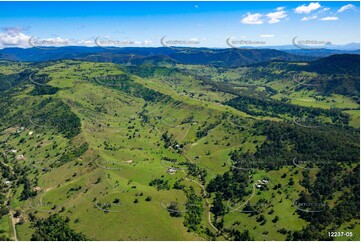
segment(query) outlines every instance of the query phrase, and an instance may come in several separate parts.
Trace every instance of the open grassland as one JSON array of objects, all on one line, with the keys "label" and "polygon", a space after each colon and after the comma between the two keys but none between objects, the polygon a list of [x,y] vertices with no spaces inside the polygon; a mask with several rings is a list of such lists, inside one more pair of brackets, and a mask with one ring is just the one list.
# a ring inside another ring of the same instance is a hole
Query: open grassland
[{"label": "open grassland", "polygon": [[[240,151],[251,156],[270,142],[257,125],[259,121],[271,121],[280,122],[288,114],[281,114],[281,118],[267,115],[252,115],[223,104],[237,95],[232,91],[225,92],[183,73],[177,73],[173,79],[163,75],[148,77],[131,75],[117,64],[76,61],[58,61],[39,69],[29,79],[22,92],[11,97],[19,104],[8,115],[16,117],[21,113],[24,120],[0,132],[0,140],[5,141],[1,151],[5,153],[6,163],[12,170],[22,167],[26,170],[24,177],[33,182],[30,190],[36,194],[28,199],[20,199],[26,187],[22,184],[10,189],[10,208],[20,211],[23,222],[16,225],[19,240],[30,240],[35,228],[30,227],[31,215],[39,219],[45,219],[56,213],[69,219],[70,226],[93,240],[190,240],[227,239],[227,233],[217,233],[217,221],[210,210],[216,200],[215,195],[205,191],[208,184],[218,176],[238,167],[234,166],[231,155]],[[292,232],[301,230],[310,223],[302,218],[294,203],[305,188],[302,184],[305,169],[290,165],[291,157],[286,164],[278,169],[246,169],[246,196],[222,201],[227,212],[223,217],[223,230],[249,231],[251,238],[258,240],[286,240]],[[280,91],[270,97],[276,100],[287,98],[289,103],[307,107],[355,109],[359,106],[350,98],[336,94],[320,99],[314,91],[289,89],[291,83],[283,81],[265,83],[259,80],[250,80],[247,84],[237,79],[248,72],[247,68],[229,70],[219,75],[213,67],[177,65],[178,69],[200,74],[211,73],[212,80],[218,82],[228,77],[229,82],[248,85],[236,86],[233,90],[246,91],[255,90],[256,96],[268,95],[267,86]],[[192,186],[196,197],[200,198],[202,211],[196,232],[184,226],[191,206],[185,190]],[[70,133],[63,127],[68,125],[69,119],[44,100],[57,100],[57,105],[67,106],[66,112],[79,119],[79,133]],[[0,219],[1,235],[12,237],[12,225],[8,215]],[[339,226],[356,234],[351,240],[358,240],[359,221],[354,219]],[[345,110],[351,117],[350,126],[359,127],[359,110]],[[336,191],[328,201],[332,209],[336,206],[343,193]],[[50,81],[45,84],[33,83],[42,75],[48,76]],[[316,182],[319,170],[315,169],[309,172],[311,182]],[[22,66],[13,66],[7,74],[15,73],[21,70]],[[169,208],[172,203],[177,203],[177,217]],[[193,174],[192,168],[206,171],[205,175]],[[343,166],[345,174],[356,168]],[[37,88],[47,93],[38,95]],[[162,184],[150,185],[161,179]]]}]

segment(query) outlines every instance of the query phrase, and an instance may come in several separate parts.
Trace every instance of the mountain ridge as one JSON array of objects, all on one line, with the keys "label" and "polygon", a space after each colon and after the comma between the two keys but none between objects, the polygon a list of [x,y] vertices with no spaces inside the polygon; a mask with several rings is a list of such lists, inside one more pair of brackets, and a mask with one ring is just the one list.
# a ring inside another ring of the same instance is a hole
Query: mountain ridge
[{"label": "mountain ridge", "polygon": [[47,49],[31,48],[27,49],[15,48],[8,48],[0,50],[0,59],[5,60],[38,62],[63,59],[82,59],[91,60],[91,55],[98,60],[107,61],[109,58],[114,60],[114,62],[124,61],[124,56],[118,56],[127,54],[129,59],[134,55],[145,57],[164,55],[169,57],[179,63],[186,64],[204,64],[224,66],[237,66],[272,60],[273,59],[292,61],[302,61],[311,60],[315,58],[287,53],[282,51],[271,49],[219,49],[197,48],[170,48],[166,47],[152,48],[118,48],[106,49],[99,47],[63,47],[59,48]]}]

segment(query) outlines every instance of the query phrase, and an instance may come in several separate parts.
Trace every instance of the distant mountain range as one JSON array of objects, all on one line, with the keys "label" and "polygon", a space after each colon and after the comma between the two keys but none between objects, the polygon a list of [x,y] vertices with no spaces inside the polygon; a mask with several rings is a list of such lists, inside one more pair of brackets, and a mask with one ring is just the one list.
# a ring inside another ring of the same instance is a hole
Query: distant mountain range
[{"label": "distant mountain range", "polygon": [[360,50],[355,50],[351,51],[341,50],[321,49],[317,50],[306,50],[295,49],[291,50],[284,50],[285,52],[293,54],[306,56],[321,57],[325,57],[337,54],[360,54]]},{"label": "distant mountain range", "polygon": [[[359,51],[360,47],[360,43],[350,43],[343,45],[339,45],[329,44],[325,45],[324,48],[317,50],[324,50],[328,51],[332,50],[343,51]],[[293,45],[281,45],[277,46],[266,46],[261,48],[270,48],[280,50],[303,50]]]},{"label": "distant mountain range", "polygon": [[[195,48],[171,48],[167,47],[151,48],[134,47],[118,48],[111,48],[74,46],[72,47],[48,48],[6,48],[0,50],[0,60],[32,62],[38,62],[63,59],[72,59],[92,61],[121,63],[138,64],[149,62],[155,64],[161,62],[187,64],[196,64],[235,67],[253,64],[275,60],[292,61],[310,61],[336,54],[359,54],[359,50],[353,51],[346,50],[326,49],[313,50],[295,49],[282,50],[272,49],[256,48],[242,49],[231,48],[225,49]],[[350,44],[351,47],[356,44]]]}]

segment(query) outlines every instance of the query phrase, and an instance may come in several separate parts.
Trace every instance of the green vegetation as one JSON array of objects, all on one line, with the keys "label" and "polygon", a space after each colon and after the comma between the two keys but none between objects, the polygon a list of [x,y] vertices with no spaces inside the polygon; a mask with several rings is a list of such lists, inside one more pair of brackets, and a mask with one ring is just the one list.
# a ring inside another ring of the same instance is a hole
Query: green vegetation
[{"label": "green vegetation", "polygon": [[[14,226],[20,240],[197,240],[332,240],[326,232],[333,231],[353,232],[353,236],[336,239],[359,241],[359,131],[359,65],[357,56],[335,56],[312,62],[300,62],[276,60],[240,67],[234,56],[241,56],[247,52],[237,51],[210,58],[207,50],[198,55],[191,50],[171,54],[172,57],[138,57],[126,64],[65,60],[34,63],[0,62],[0,176],[0,240],[15,239]],[[281,54],[265,52],[264,60]],[[222,55],[233,56],[228,62],[219,61]],[[92,61],[102,57],[95,55],[87,58]],[[128,58],[120,55],[111,57],[115,59]],[[182,65],[170,58],[182,60]],[[248,64],[254,62],[244,57]],[[215,65],[201,65],[208,62]]]},{"label": "green vegetation", "polygon": [[76,232],[69,227],[68,223],[69,221],[57,215],[52,215],[45,220],[40,220],[35,222],[34,227],[35,225],[35,231],[31,239],[33,241],[80,241],[89,240],[82,234]]}]

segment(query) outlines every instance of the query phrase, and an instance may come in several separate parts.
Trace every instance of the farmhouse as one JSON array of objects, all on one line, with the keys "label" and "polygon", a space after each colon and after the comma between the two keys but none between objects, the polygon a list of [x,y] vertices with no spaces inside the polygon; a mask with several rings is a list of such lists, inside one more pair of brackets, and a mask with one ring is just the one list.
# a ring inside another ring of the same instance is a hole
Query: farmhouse
[{"label": "farmhouse", "polygon": [[34,186],[33,191],[39,192],[42,191],[42,188],[38,186],[36,187],[35,188]]},{"label": "farmhouse", "polygon": [[171,167],[167,169],[167,173],[171,174],[175,174],[176,173],[176,169],[172,167]]},{"label": "farmhouse", "polygon": [[17,160],[24,160],[25,158],[25,156],[23,155],[18,155],[17,158]]}]

